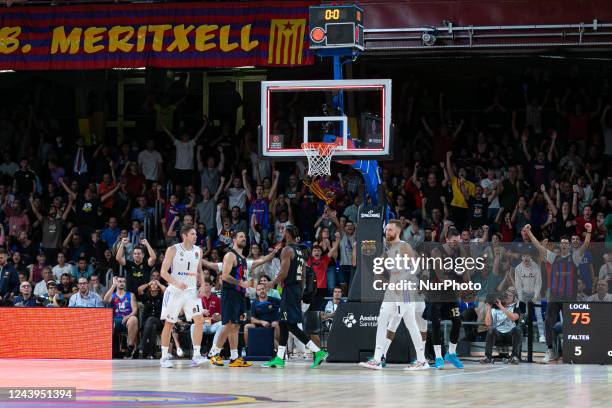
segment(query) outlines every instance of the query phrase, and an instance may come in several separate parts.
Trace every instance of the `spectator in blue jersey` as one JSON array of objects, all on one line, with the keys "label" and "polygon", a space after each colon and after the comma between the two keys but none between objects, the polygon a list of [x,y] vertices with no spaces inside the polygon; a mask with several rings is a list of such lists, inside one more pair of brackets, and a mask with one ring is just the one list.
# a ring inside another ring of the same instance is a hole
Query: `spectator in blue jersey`
[{"label": "spectator in blue jersey", "polygon": [[107,292],[104,297],[104,302],[111,305],[113,309],[113,355],[117,355],[119,347],[119,333],[127,331],[128,339],[128,350],[124,357],[133,358],[137,357],[136,348],[136,339],[138,335],[138,308],[135,294],[126,291],[126,282],[125,277],[113,277],[113,283]]},{"label": "spectator in blue jersey", "polygon": [[69,302],[69,307],[103,308],[104,307],[104,303],[98,294],[90,290],[88,285],[89,279],[85,277],[80,277],[77,281],[78,292],[71,296]]},{"label": "spectator in blue jersey", "polygon": [[263,283],[259,283],[256,288],[257,292],[257,298],[251,302],[251,318],[250,323],[246,324],[244,328],[244,338],[245,344],[248,344],[248,332],[250,328],[259,327],[270,327],[274,328],[275,344],[276,345],[279,339],[280,333],[279,323],[280,317],[280,301],[279,299],[268,296],[267,286]]},{"label": "spectator in blue jersey", "polygon": [[551,271],[548,275],[549,279],[547,286],[548,290],[548,300],[545,324],[545,332],[547,345],[548,349],[544,358],[541,362],[546,364],[558,358],[557,354],[553,350],[553,328],[559,319],[563,301],[568,301],[575,300],[577,296],[579,268],[584,256],[586,250],[590,243],[592,226],[589,222],[584,225],[586,232],[584,242],[581,247],[570,253],[570,238],[566,235],[560,237],[560,250],[559,254],[549,250],[540,243],[531,231],[531,227],[528,223],[523,229],[531,241],[538,249],[541,253],[546,255],[546,262],[551,265]]},{"label": "spectator in blue jersey", "polygon": [[[243,171],[243,182],[245,186],[247,197],[250,203],[248,218],[251,221],[253,213],[255,216],[255,224],[262,226],[262,233],[266,238],[268,235],[268,230],[270,226],[269,213],[270,203],[275,197],[278,185],[279,175],[279,171],[274,171],[272,184],[268,195],[264,197],[264,186],[260,184],[257,185],[255,189],[255,194],[254,196],[246,178],[246,171]],[[249,239],[253,239],[252,235]]]}]

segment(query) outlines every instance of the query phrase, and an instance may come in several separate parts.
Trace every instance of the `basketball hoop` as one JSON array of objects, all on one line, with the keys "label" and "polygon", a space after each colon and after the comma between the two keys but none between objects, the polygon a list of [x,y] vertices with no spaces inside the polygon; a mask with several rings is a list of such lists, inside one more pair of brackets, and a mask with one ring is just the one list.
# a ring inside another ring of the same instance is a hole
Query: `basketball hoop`
[{"label": "basketball hoop", "polygon": [[301,146],[308,159],[308,175],[312,177],[331,175],[330,165],[331,163],[331,159],[338,145],[334,143],[323,143],[319,142],[315,143],[302,143]]}]

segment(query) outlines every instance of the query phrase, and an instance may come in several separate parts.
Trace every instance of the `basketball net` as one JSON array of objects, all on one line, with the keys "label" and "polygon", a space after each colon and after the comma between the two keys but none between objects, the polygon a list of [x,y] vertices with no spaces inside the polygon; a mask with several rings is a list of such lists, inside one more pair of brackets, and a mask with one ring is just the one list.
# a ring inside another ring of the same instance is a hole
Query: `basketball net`
[{"label": "basketball net", "polygon": [[335,200],[335,194],[322,188],[316,179],[318,177],[329,175],[331,175],[331,171],[330,167],[331,163],[331,159],[338,145],[334,143],[313,143],[302,143],[301,146],[308,160],[308,175],[312,179],[303,182],[319,199],[324,201],[328,205]]}]

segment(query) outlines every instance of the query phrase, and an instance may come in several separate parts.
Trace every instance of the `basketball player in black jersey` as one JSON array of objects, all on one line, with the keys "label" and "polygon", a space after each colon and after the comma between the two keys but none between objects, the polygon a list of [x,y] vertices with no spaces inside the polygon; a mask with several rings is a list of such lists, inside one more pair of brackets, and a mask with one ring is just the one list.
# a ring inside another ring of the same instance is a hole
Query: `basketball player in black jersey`
[{"label": "basketball player in black jersey", "polygon": [[[453,289],[441,291],[439,290],[430,294],[430,302],[428,306],[428,319],[432,324],[432,337],[436,360],[434,367],[438,369],[444,368],[445,361],[452,363],[456,368],[465,368],[456,355],[456,348],[462,323],[457,300],[458,294]],[[445,243],[440,246],[433,249],[431,253],[431,257],[443,259],[442,265],[446,258],[456,258],[461,256],[459,245],[460,241],[460,232],[454,227],[450,227],[447,232]],[[458,274],[453,270],[448,270],[435,268],[432,278],[434,282],[442,283],[448,280],[463,282],[464,278],[468,276],[466,273],[464,276]],[[449,348],[444,358],[442,358],[441,347],[441,320],[451,320],[452,324],[451,328],[450,337]]]},{"label": "basketball player in black jersey", "polygon": [[224,256],[221,279],[222,281],[222,293],[221,298],[222,320],[223,328],[218,340],[217,344],[213,345],[209,354],[211,365],[219,366],[223,366],[223,362],[220,356],[220,352],[226,340],[229,339],[231,356],[229,367],[248,367],[253,364],[246,361],[238,355],[238,338],[240,326],[240,318],[246,311],[245,294],[248,287],[252,286],[252,283],[246,280],[247,274],[247,261],[242,252],[246,245],[246,236],[244,232],[240,231],[234,234],[233,239],[233,245],[228,253]]},{"label": "basketball player in black jersey", "polygon": [[314,358],[311,368],[319,366],[327,357],[328,353],[317,346],[297,325],[302,322],[302,311],[301,307],[305,276],[305,266],[307,262],[307,257],[304,250],[296,244],[297,228],[292,225],[287,225],[284,230],[284,239],[285,245],[280,254],[281,268],[279,275],[271,282],[267,283],[269,288],[273,288],[280,282],[283,286],[281,301],[280,340],[276,357],[261,366],[268,368],[285,368],[284,360],[289,334],[290,332],[313,352]]}]

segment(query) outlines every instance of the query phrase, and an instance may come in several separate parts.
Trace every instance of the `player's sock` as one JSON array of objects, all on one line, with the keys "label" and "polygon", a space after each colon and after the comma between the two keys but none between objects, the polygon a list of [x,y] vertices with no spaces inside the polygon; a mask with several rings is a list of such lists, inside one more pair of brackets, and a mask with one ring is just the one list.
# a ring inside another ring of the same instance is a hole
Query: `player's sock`
[{"label": "player's sock", "polygon": [[435,357],[438,358],[442,358],[441,349],[441,345],[434,345]]},{"label": "player's sock", "polygon": [[[389,348],[392,342],[389,338],[385,337],[382,341],[383,351],[382,355],[385,356],[386,356]],[[381,360],[376,360],[379,361]]]},{"label": "player's sock", "polygon": [[377,344],[375,349],[374,356],[374,360],[379,361],[381,361],[384,351],[384,346],[381,344]]},{"label": "player's sock", "polygon": [[209,356],[215,356],[219,355],[220,351],[221,351],[217,346],[216,344],[212,346],[209,352]]},{"label": "player's sock", "polygon": [[236,349],[231,349],[230,352],[231,352],[230,359],[233,360],[237,359],[238,357],[238,350]]},{"label": "player's sock", "polygon": [[313,352],[317,352],[321,350],[320,349],[311,339],[305,346]]},{"label": "player's sock", "polygon": [[286,350],[286,346],[279,346],[277,351],[277,355],[279,358],[284,360]]},{"label": "player's sock", "polygon": [[168,347],[163,347],[163,346],[161,347],[162,353],[162,359],[164,359],[168,358]]},{"label": "player's sock", "polygon": [[196,356],[200,356],[201,354],[200,350],[201,346],[193,346],[193,354],[194,358]]},{"label": "player's sock", "polygon": [[454,343],[450,343],[449,341],[449,353],[452,354],[456,354],[456,350],[457,344]]}]

